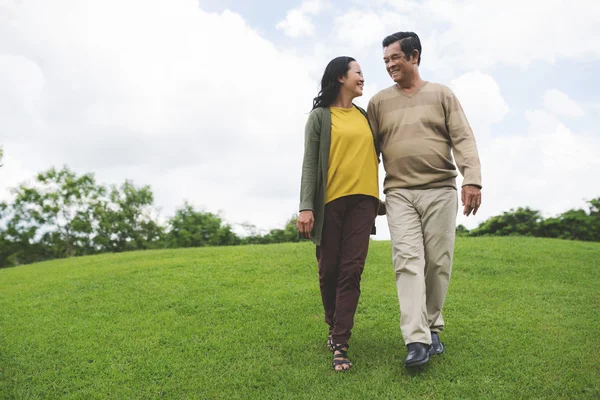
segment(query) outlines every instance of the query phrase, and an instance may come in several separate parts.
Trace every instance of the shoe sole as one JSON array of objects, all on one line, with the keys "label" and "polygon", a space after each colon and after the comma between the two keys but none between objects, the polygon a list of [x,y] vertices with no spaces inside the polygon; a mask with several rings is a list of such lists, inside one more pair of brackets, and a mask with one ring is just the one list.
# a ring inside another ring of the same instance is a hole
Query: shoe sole
[{"label": "shoe sole", "polygon": [[430,360],[429,355],[428,353],[427,356],[424,360],[421,360],[417,361],[409,364],[405,363],[405,367],[407,368],[411,368],[421,366],[425,364]]}]

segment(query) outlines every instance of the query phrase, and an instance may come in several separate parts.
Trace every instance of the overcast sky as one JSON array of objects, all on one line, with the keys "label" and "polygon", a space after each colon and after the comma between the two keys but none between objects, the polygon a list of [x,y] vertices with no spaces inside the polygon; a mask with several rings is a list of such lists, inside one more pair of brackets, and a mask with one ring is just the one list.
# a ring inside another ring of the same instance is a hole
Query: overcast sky
[{"label": "overcast sky", "polygon": [[[389,33],[410,30],[418,32],[423,44],[421,75],[426,80],[444,83],[455,91],[473,128],[480,151],[483,179],[483,205],[477,216],[457,220],[471,229],[489,217],[522,205],[542,210],[547,217],[574,207],[585,207],[585,201],[600,196],[600,4],[595,0],[430,0],[308,1],[264,0],[0,0],[0,144],[5,150],[4,167],[0,168],[0,200],[10,200],[9,189],[50,167],[66,165],[80,173],[93,172],[101,183],[112,184],[132,179],[136,185],[151,185],[163,217],[168,217],[186,200],[205,211],[218,212],[231,224],[249,222],[263,229],[281,227],[297,211],[304,125],[323,70],[329,60],[340,55],[354,56],[364,69],[366,93],[355,101],[365,107],[372,94],[393,84],[383,67],[381,41]],[[384,216],[378,218],[378,239],[389,238]]]}]

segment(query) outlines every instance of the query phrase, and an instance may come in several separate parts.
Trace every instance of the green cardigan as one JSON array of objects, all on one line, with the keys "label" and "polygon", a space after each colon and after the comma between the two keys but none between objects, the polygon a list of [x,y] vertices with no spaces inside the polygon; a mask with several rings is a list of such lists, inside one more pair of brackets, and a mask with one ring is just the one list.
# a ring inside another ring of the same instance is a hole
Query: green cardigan
[{"label": "green cardigan", "polygon": [[[305,146],[302,170],[299,211],[312,210],[315,219],[313,229],[311,233],[311,239],[316,245],[320,245],[324,218],[325,200],[325,195],[327,184],[330,145],[331,139],[331,114],[329,108],[319,107],[310,112],[305,129]],[[380,147],[374,136],[374,144],[379,163]],[[368,122],[366,110],[354,105],[364,115]],[[374,234],[374,225],[372,232]]]}]

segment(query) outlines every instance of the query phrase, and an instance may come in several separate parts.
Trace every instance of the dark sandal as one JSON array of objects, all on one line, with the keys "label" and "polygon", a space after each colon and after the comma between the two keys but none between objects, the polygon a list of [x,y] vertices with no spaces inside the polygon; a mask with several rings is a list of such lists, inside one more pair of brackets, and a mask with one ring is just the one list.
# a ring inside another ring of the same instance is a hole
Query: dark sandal
[{"label": "dark sandal", "polygon": [[[349,361],[347,352],[350,345],[344,344],[342,345],[338,344],[334,344],[333,347],[334,351],[334,355],[332,363],[332,368],[337,372],[344,372],[350,369],[352,366],[351,362]],[[336,366],[342,366],[342,369],[336,371]],[[343,365],[348,365],[347,369],[343,368]],[[335,354],[336,350],[340,354]]]},{"label": "dark sandal", "polygon": [[333,339],[331,335],[329,335],[328,338],[327,343],[327,347],[329,350],[329,351],[333,352],[335,351],[334,346]]}]

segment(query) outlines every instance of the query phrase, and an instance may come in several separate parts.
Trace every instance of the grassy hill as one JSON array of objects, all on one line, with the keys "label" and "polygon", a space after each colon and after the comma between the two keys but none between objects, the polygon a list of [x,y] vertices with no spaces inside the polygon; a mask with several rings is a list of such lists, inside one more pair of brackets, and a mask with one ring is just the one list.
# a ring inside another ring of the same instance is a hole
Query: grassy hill
[{"label": "grassy hill", "polygon": [[419,373],[408,373],[402,365],[406,354],[399,330],[399,314],[389,242],[373,242],[363,277],[362,294],[349,351],[355,368],[344,374],[336,374],[330,367],[331,354],[325,348],[326,330],[322,315],[313,246],[309,243],[139,252],[62,260],[0,270],[0,399],[149,399],[153,398],[194,399],[248,398],[267,399],[297,398],[398,399],[600,399],[600,244],[525,238],[459,238],[456,247],[454,269],[445,311],[447,329],[441,334],[447,353],[436,357]]}]

